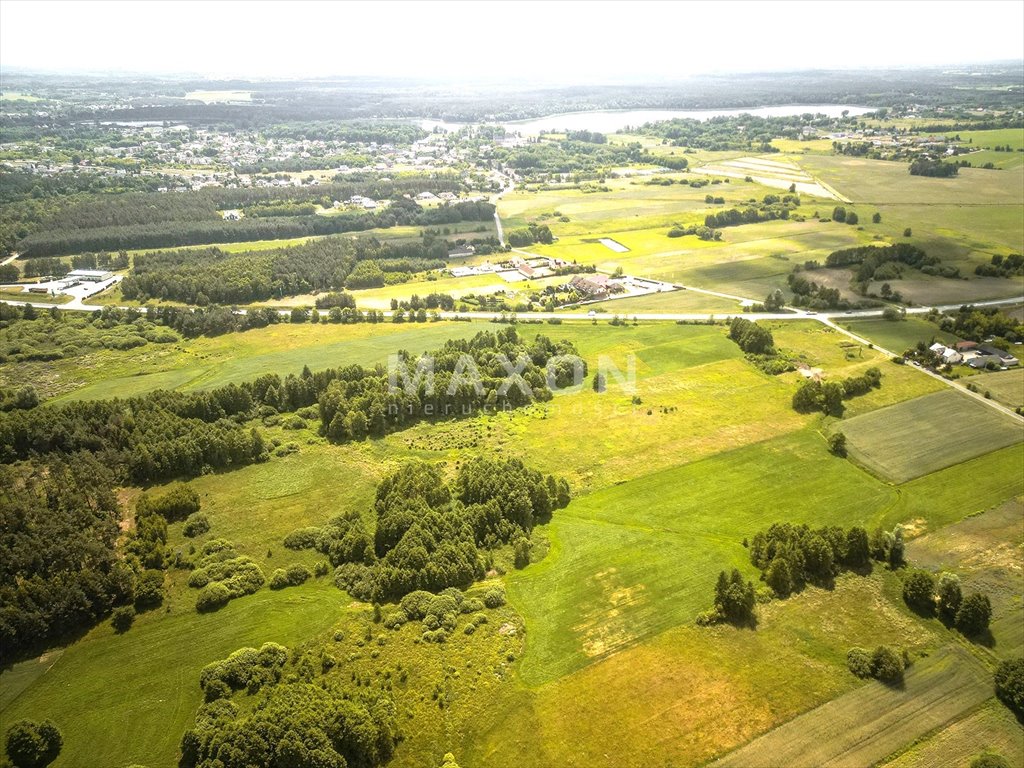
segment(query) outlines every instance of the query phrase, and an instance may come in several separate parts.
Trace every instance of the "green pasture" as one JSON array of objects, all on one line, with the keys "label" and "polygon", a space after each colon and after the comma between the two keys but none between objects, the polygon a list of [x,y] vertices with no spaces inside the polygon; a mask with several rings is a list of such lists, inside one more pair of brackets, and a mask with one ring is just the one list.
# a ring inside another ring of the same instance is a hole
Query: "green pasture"
[{"label": "green pasture", "polygon": [[1024,426],[1016,419],[999,413],[960,393],[945,390],[843,421],[839,428],[846,435],[852,457],[883,478],[898,482],[906,481],[973,458],[996,449],[1018,444],[1024,437]]}]

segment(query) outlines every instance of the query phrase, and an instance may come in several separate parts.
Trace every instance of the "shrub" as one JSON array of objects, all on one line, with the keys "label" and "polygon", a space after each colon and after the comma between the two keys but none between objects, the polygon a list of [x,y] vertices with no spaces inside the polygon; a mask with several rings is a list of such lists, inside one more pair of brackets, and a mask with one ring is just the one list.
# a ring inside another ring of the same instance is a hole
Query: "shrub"
[{"label": "shrub", "polygon": [[995,692],[999,699],[1015,713],[1019,716],[1024,716],[1024,657],[1007,660],[1000,663],[994,675]]},{"label": "shrub", "polygon": [[829,451],[833,454],[840,457],[845,457],[847,453],[846,438],[844,433],[838,431],[829,436],[828,443]]},{"label": "shrub", "polygon": [[184,536],[191,538],[204,534],[210,530],[210,524],[206,515],[200,512],[196,512],[189,515],[184,524],[182,532]]},{"label": "shrub", "polygon": [[430,602],[435,596],[428,592],[422,590],[418,590],[405,595],[401,600],[400,607],[410,620],[421,620],[425,617]]},{"label": "shrub", "polygon": [[283,543],[285,547],[293,550],[312,549],[316,548],[318,539],[323,531],[318,527],[307,527],[293,531],[286,536]]},{"label": "shrub", "polygon": [[476,630],[476,625],[471,622],[465,625],[464,630],[464,634],[468,635],[472,635]]},{"label": "shrub", "polygon": [[962,601],[962,593],[959,578],[953,573],[943,573],[938,580],[937,594],[939,605],[939,612],[943,619],[949,622],[953,622]]},{"label": "shrub", "polygon": [[991,752],[984,752],[973,759],[969,768],[1012,768],[1011,763],[1001,755]]},{"label": "shrub", "polygon": [[223,584],[219,582],[214,582],[203,587],[196,601],[196,610],[199,612],[208,612],[217,610],[222,607],[231,599],[231,595],[227,587]]},{"label": "shrub", "polygon": [[314,566],[314,575],[319,578],[325,576],[329,571],[329,564],[325,561],[321,560],[316,562]]},{"label": "shrub", "polygon": [[871,672],[874,677],[884,682],[891,683],[902,680],[904,668],[904,660],[901,654],[888,646],[883,645],[876,648],[871,659]]},{"label": "shrub", "polygon": [[139,609],[152,608],[161,605],[164,595],[163,590],[164,572],[156,569],[149,569],[142,572],[137,579],[135,590],[135,606]]},{"label": "shrub", "polygon": [[408,617],[404,611],[399,609],[385,615],[382,621],[382,623],[385,628],[395,630],[402,626],[408,622]]},{"label": "shrub", "polygon": [[290,586],[285,572],[283,569],[276,569],[271,575],[269,582],[269,588],[273,590],[278,590]]},{"label": "shrub", "polygon": [[501,587],[492,587],[485,592],[483,600],[484,603],[487,608],[494,609],[505,605],[506,599],[504,591]]},{"label": "shrub", "polygon": [[111,624],[116,632],[119,634],[126,632],[130,629],[134,621],[135,615],[135,609],[131,606],[122,606],[114,609],[111,619]]},{"label": "shrub", "polygon": [[865,679],[872,677],[872,658],[868,651],[858,647],[850,648],[847,654],[847,664],[850,671],[856,676],[860,678]]}]

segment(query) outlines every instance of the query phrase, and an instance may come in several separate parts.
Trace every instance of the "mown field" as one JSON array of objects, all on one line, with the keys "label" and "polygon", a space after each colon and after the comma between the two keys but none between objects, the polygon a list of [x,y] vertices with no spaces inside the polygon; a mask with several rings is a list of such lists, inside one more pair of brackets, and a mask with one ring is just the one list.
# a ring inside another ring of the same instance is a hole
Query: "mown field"
[{"label": "mown field", "polygon": [[871,682],[785,724],[714,764],[715,768],[772,768],[779,765],[805,768],[872,765],[909,742],[955,721],[992,696],[988,671],[967,653],[959,648],[944,648],[912,665],[902,687],[891,687],[878,682]]},{"label": "mown field", "polygon": [[935,342],[951,345],[959,340],[955,335],[943,331],[934,324],[909,315],[906,319],[896,322],[880,319],[839,320],[839,323],[845,328],[896,354],[901,354],[906,350],[916,346],[920,341],[930,345]]},{"label": "mown field", "polygon": [[978,387],[980,391],[990,393],[994,399],[1012,408],[1024,407],[1024,372],[1019,367],[1005,371],[983,373],[971,379],[972,383]]},{"label": "mown field", "polygon": [[861,416],[843,422],[841,428],[849,443],[851,456],[882,477],[897,482],[909,480],[975,457],[992,450],[1019,443],[1024,437],[1024,426],[961,394],[946,390]]}]

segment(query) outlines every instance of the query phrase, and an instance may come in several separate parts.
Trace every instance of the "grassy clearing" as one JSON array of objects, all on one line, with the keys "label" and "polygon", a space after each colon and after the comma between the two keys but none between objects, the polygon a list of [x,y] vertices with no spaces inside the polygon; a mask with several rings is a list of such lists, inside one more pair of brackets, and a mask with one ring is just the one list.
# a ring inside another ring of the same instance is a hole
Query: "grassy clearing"
[{"label": "grassy clearing", "polygon": [[328,580],[321,580],[277,593],[266,590],[235,601],[215,614],[199,615],[190,606],[164,613],[162,609],[139,617],[130,632],[117,636],[106,623],[66,650],[37,683],[24,691],[2,711],[3,721],[48,717],[60,724],[65,747],[53,768],[93,768],[98,765],[175,765],[181,731],[189,725],[202,696],[197,677],[204,664],[223,657],[239,647],[272,641],[291,646],[317,633],[337,619],[345,597]]},{"label": "grassy clearing", "polygon": [[852,457],[878,475],[894,482],[903,482],[970,459],[995,449],[1018,444],[1024,436],[1024,426],[1009,417],[1002,415],[964,395],[950,390],[944,390],[842,422],[841,428],[847,437]]},{"label": "grassy clearing", "polygon": [[768,768],[779,765],[807,768],[823,766],[872,765],[903,745],[956,720],[991,696],[991,684],[989,672],[967,653],[956,647],[948,647],[911,666],[902,689],[871,682],[785,724],[714,764],[718,768]]},{"label": "grassy clearing", "polygon": [[1024,730],[1008,709],[1000,703],[992,701],[977,711],[950,725],[931,737],[915,745],[897,758],[883,764],[885,768],[957,768],[968,765],[976,756],[984,751],[993,751],[1007,758],[1011,766],[1024,764]]},{"label": "grassy clearing", "polygon": [[573,312],[587,312],[591,310],[624,316],[629,314],[651,312],[678,313],[694,312],[737,313],[741,310],[738,302],[694,291],[678,290],[612,300],[584,306]]},{"label": "grassy clearing", "polygon": [[[797,598],[760,607],[757,631],[681,626],[556,680],[527,690],[487,716],[479,737],[474,739],[466,761],[478,766],[499,763],[502,755],[514,753],[523,766],[604,766],[699,765],[801,713],[861,684],[844,667],[848,645],[884,642],[906,644],[916,649],[934,647],[934,638],[888,598],[892,574],[878,572],[869,578],[842,576],[833,591],[809,589]],[[526,660],[534,653],[528,624]]]},{"label": "grassy clearing", "polygon": [[[542,684],[674,626],[692,621],[698,612],[707,608],[718,571],[733,566],[751,572],[742,541],[776,520],[848,525],[866,521],[872,510],[891,502],[895,493],[847,462],[836,459],[823,450],[819,435],[805,431],[653,474],[585,496],[558,515],[549,527],[554,546],[547,560],[509,579],[510,596],[527,621],[529,653],[520,670],[526,683]],[[788,478],[784,488],[762,482],[766,475]],[[566,584],[577,585],[571,592],[557,587]]]},{"label": "grassy clearing", "polygon": [[918,342],[952,344],[959,340],[955,335],[942,331],[935,324],[911,316],[902,321],[896,322],[879,319],[849,320],[840,320],[839,325],[897,354],[917,345]]}]

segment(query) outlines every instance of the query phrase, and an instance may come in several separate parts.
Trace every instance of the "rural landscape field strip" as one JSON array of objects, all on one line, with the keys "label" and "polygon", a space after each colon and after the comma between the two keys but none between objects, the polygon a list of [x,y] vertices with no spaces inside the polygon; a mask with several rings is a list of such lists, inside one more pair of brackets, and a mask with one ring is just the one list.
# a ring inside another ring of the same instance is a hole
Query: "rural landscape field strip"
[{"label": "rural landscape field strip", "polygon": [[1024,425],[1012,417],[996,413],[959,392],[945,390],[844,421],[841,429],[849,441],[852,456],[874,472],[893,482],[904,482],[1000,448],[1024,441]]},{"label": "rural landscape field strip", "polygon": [[905,744],[957,719],[992,696],[988,672],[976,659],[958,647],[949,646],[915,663],[906,674],[902,689],[872,682],[800,716],[711,765],[715,768],[773,768],[783,764],[794,768],[851,768],[874,764]]}]

